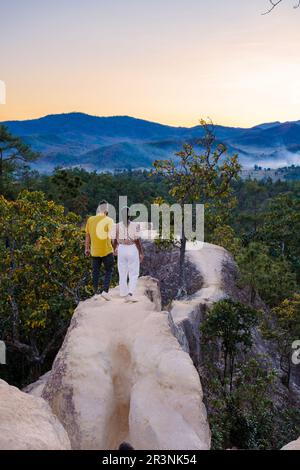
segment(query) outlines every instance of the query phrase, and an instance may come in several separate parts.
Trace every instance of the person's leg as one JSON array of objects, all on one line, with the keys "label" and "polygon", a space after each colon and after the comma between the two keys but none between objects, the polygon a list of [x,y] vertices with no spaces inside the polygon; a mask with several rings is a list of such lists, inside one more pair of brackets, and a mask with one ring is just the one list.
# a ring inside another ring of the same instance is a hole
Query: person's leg
[{"label": "person's leg", "polygon": [[92,275],[93,283],[94,293],[97,294],[99,287],[100,268],[101,264],[101,258],[97,257],[93,257],[92,260]]},{"label": "person's leg", "polygon": [[105,270],[104,280],[103,287],[103,291],[107,293],[109,292],[110,284],[113,272],[114,264],[114,256],[112,253],[102,258]]},{"label": "person's leg", "polygon": [[119,245],[118,252],[118,264],[119,280],[120,296],[125,298],[128,294],[128,260],[126,246],[124,245]]},{"label": "person's leg", "polygon": [[140,272],[140,262],[138,249],[137,249],[136,245],[131,245],[130,248],[129,260],[128,264],[129,272],[129,294],[134,295],[136,288],[136,287]]}]

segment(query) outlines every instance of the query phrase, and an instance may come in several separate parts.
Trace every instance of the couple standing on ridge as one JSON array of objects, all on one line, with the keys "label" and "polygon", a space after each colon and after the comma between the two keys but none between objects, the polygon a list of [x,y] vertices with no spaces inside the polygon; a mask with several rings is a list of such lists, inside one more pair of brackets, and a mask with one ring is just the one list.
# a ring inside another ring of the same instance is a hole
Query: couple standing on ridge
[{"label": "couple standing on ridge", "polygon": [[[108,215],[108,205],[107,201],[102,201],[98,207],[96,215],[89,218],[86,227],[85,254],[92,257],[92,271],[94,291],[95,295],[101,295],[107,302],[112,299],[109,293],[110,284],[114,267],[114,256],[118,256],[118,268],[119,276],[120,296],[124,298],[126,302],[138,302],[135,296],[135,292],[140,270],[140,262],[143,262],[144,256],[140,235],[140,228],[139,224],[132,221],[130,216],[128,207],[124,207],[121,211],[121,222],[116,225]],[[99,290],[100,269],[103,262],[105,273],[102,293]]]}]

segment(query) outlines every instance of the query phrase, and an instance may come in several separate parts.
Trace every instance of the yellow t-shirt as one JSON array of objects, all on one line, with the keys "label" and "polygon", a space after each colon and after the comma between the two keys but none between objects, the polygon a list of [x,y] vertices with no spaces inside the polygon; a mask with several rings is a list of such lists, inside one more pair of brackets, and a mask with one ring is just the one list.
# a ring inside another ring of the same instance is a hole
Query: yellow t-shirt
[{"label": "yellow t-shirt", "polygon": [[110,236],[110,232],[112,228],[113,224],[113,220],[109,217],[104,215],[97,215],[89,218],[87,222],[86,229],[86,233],[90,235],[91,241],[91,255],[94,257],[103,257],[113,253],[113,249]]}]

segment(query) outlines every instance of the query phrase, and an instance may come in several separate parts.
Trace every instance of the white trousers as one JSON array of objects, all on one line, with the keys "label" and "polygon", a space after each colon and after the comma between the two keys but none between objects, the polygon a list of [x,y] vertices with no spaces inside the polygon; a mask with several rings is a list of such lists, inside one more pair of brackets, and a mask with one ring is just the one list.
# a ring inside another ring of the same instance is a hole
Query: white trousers
[{"label": "white trousers", "polygon": [[118,264],[119,278],[120,294],[123,298],[129,294],[134,294],[139,276],[140,268],[140,264],[139,253],[136,245],[128,245],[120,244],[118,247]]}]

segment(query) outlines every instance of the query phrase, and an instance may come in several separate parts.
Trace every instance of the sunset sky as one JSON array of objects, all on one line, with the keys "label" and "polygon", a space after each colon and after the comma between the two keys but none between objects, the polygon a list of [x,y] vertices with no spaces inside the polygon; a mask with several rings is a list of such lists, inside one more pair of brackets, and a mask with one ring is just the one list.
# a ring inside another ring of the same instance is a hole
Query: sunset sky
[{"label": "sunset sky", "polygon": [[6,105],[0,105],[0,121],[15,119],[27,119],[55,113],[78,111],[101,116],[128,115],[172,125],[195,125],[201,117],[210,117],[215,123],[239,126],[251,126],[262,122],[300,120],[300,10],[293,9],[294,0],[286,0],[271,15],[260,15],[268,6],[268,0],[25,0],[0,0],[0,79],[6,83],[7,94]]}]

